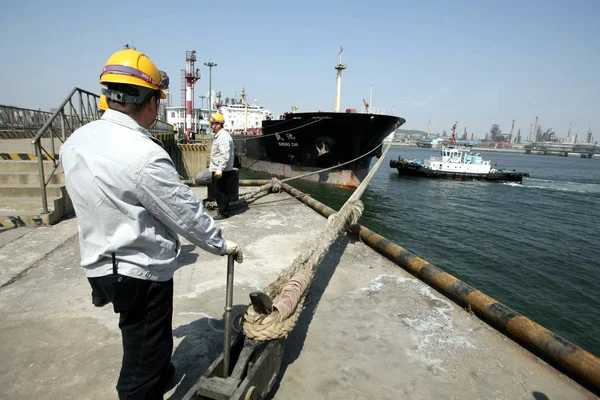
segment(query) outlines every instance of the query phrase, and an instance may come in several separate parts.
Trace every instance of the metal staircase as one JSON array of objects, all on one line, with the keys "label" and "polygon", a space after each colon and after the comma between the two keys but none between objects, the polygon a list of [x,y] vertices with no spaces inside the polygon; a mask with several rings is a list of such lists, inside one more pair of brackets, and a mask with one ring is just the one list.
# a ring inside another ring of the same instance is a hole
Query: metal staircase
[{"label": "metal staircase", "polygon": [[[99,95],[75,87],[53,113],[6,106],[0,107],[0,128],[3,133],[3,138],[11,137],[11,152],[2,152],[3,159],[0,163],[0,226],[7,227],[22,225],[34,226],[44,224],[54,224],[73,210],[64,185],[64,175],[58,159],[58,153],[60,146],[72,132],[84,125],[99,118]],[[33,132],[33,140],[23,139],[31,136]]]},{"label": "metal staircase", "polygon": [[[58,158],[59,148],[75,130],[100,117],[99,95],[75,87],[53,113],[0,105],[0,135],[5,147],[0,149],[0,227],[11,227],[21,225],[52,225],[74,210],[65,188],[64,174]],[[165,148],[174,159],[180,158],[171,125],[157,120],[150,132],[166,144]]]}]

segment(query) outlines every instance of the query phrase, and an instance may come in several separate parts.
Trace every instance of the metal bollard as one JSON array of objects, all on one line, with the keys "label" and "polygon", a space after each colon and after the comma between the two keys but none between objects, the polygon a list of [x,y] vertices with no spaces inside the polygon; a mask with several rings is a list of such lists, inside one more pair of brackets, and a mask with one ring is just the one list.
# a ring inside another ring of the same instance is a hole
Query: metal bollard
[{"label": "metal bollard", "polygon": [[232,320],[232,311],[234,275],[234,255],[229,255],[228,258],[227,275],[226,298],[225,313],[224,320],[225,324],[224,331],[224,340],[223,363],[223,378],[227,378],[229,375],[229,365],[230,361]]}]

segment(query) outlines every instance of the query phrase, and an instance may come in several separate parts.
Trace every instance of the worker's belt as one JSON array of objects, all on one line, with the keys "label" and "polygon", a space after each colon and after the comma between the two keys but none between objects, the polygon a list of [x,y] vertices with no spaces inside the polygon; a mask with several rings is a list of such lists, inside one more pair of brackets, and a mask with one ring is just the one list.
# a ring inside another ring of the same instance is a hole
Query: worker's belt
[{"label": "worker's belt", "polygon": [[118,273],[118,263],[116,261],[116,256],[114,252],[112,254],[112,261],[113,275],[117,275]]}]

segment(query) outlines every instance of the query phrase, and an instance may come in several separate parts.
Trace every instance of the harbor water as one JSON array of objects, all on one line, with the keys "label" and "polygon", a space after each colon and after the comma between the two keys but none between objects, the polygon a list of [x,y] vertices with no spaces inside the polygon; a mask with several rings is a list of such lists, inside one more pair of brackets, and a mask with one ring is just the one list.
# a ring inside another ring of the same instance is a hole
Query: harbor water
[{"label": "harbor water", "polygon": [[[428,261],[590,352],[600,357],[600,191],[600,159],[517,154],[479,151],[484,158],[501,168],[515,169],[531,174],[522,184],[440,180],[399,176],[396,170],[389,167],[389,160],[399,158],[427,158],[432,155],[439,155],[439,150],[397,146],[391,148],[362,198],[365,208],[360,223]],[[290,182],[293,186],[336,210],[352,195],[352,190],[302,182]]]}]

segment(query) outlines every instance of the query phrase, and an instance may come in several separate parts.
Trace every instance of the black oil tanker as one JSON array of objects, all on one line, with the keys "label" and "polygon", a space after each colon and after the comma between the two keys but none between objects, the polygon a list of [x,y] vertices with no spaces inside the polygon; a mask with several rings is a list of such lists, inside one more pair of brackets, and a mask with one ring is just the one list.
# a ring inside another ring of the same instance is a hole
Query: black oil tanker
[{"label": "black oil tanker", "polygon": [[284,115],[283,119],[262,121],[262,131],[260,135],[233,135],[236,151],[240,158],[242,167],[255,171],[263,172],[280,177],[294,177],[344,164],[340,167],[308,176],[301,179],[351,188],[356,188],[368,173],[372,157],[380,155],[382,141],[406,121],[402,118],[388,115],[358,113],[312,112],[314,113],[292,113]]}]

